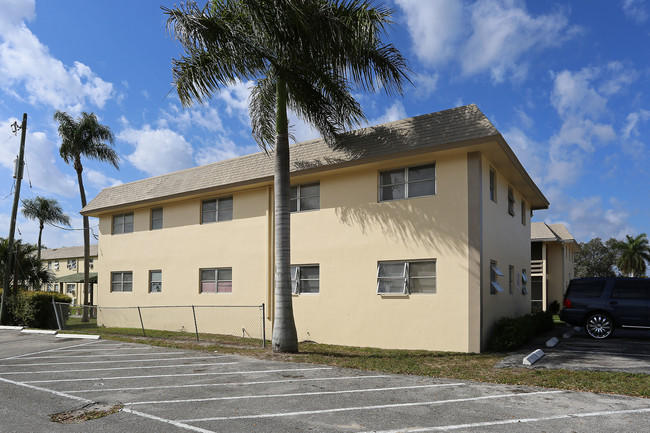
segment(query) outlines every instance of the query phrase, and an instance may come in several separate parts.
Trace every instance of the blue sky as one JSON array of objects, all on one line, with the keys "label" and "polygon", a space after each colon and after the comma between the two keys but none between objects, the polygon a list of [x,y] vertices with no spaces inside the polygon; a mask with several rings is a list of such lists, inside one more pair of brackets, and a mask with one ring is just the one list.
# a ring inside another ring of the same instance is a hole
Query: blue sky
[{"label": "blue sky", "polygon": [[[579,241],[646,233],[650,212],[648,140],[650,136],[650,0],[585,1],[455,0],[394,0],[394,26],[387,39],[401,50],[416,74],[402,99],[367,93],[358,95],[370,125],[475,103],[497,127],[551,203],[549,210],[535,212],[534,220],[565,224]],[[102,188],[257,151],[251,136],[247,105],[250,83],[238,83],[218,94],[207,105],[182,108],[173,90],[170,60],[182,53],[180,46],[168,36],[160,5],[173,6],[173,0],[0,0],[0,219],[1,237],[7,237],[11,210],[12,172],[21,137],[12,135],[10,125],[28,113],[27,169],[20,197],[46,196],[58,199],[78,229],[82,227],[76,172],[58,156],[59,139],[53,114],[58,108],[76,117],[81,111],[95,112],[102,123],[110,127],[116,136],[115,147],[122,161],[119,171],[105,164],[84,160],[84,176],[88,199],[92,199]],[[46,227],[42,241],[50,248],[83,244],[81,232]],[[17,237],[36,243],[39,225],[19,216]],[[300,140],[315,138],[313,130],[293,117],[294,135]]]}]

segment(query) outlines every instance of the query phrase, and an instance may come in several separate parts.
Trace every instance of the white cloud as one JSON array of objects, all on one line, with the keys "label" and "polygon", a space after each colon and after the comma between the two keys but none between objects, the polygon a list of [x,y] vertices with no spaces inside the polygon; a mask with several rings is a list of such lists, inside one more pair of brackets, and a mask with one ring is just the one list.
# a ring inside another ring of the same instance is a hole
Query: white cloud
[{"label": "white cloud", "polygon": [[203,165],[240,156],[253,153],[258,152],[259,148],[255,145],[247,146],[239,146],[231,140],[226,138],[220,137],[213,145],[204,147],[196,151],[195,160],[198,165]]},{"label": "white cloud", "polygon": [[84,173],[85,179],[89,184],[99,189],[101,189],[117,185],[122,184],[122,181],[108,176],[104,173],[93,169],[84,169]]},{"label": "white cloud", "polygon": [[560,72],[554,75],[554,86],[551,96],[551,102],[561,117],[572,116],[588,116],[594,118],[600,117],[604,112],[606,107],[607,99],[596,91],[592,85],[592,81],[596,78],[597,70],[593,68],[584,68],[577,72],[573,72],[566,70]]},{"label": "white cloud", "polygon": [[198,127],[206,130],[210,132],[220,132],[225,130],[220,116],[218,110],[208,105],[201,106],[199,105],[192,108],[183,108],[176,104],[169,104],[168,108],[161,111],[161,118],[157,120],[157,125],[162,128],[173,126],[177,129],[185,131]]},{"label": "white cloud", "polygon": [[226,88],[217,95],[219,99],[226,103],[226,113],[230,116],[237,116],[245,125],[250,125],[250,121],[248,107],[248,103],[252,89],[255,84],[251,81],[245,82],[237,81],[237,83]]},{"label": "white cloud", "polygon": [[398,120],[403,119],[407,117],[406,111],[401,101],[397,100],[389,107],[387,107],[385,111],[380,117],[369,120],[369,125],[378,125]]},{"label": "white cloud", "polygon": [[642,24],[646,22],[649,16],[648,11],[646,0],[623,0],[622,5],[623,11],[626,17],[631,20],[636,22],[638,24]]},{"label": "white cloud", "polygon": [[602,197],[597,196],[594,196],[571,201],[568,211],[569,219],[572,223],[574,237],[581,239],[588,240],[598,237],[605,239],[612,237],[619,239],[623,238],[627,234],[635,233],[635,230],[628,224],[629,213],[624,210],[627,207],[620,203],[615,198],[611,199],[609,205],[603,203]]},{"label": "white cloud", "polygon": [[100,108],[113,96],[113,85],[96,76],[89,67],[78,61],[71,66],[67,66],[57,59],[51,56],[47,47],[41,43],[25,24],[25,20],[34,18],[34,1],[29,2],[1,0],[0,5],[3,17],[0,21],[0,88],[7,93],[20,100],[25,99],[32,105],[45,105],[75,113],[80,111],[81,107],[91,103]]},{"label": "white cloud", "polygon": [[183,136],[167,128],[153,129],[148,125],[144,125],[141,129],[135,129],[128,127],[118,134],[117,138],[135,146],[134,152],[126,157],[135,167],[151,176],[163,174],[191,167],[195,165],[193,157],[193,149]]},{"label": "white cloud", "polygon": [[414,91],[415,93],[415,97],[419,99],[427,99],[434,93],[437,88],[439,78],[439,74],[435,73],[433,74],[423,73],[419,73],[414,79],[414,83],[415,87]]},{"label": "white cloud", "polygon": [[414,50],[419,59],[425,64],[432,65],[445,61],[455,53],[455,46],[461,34],[463,27],[462,23],[463,17],[463,2],[456,0],[439,0],[432,2],[426,2],[419,0],[396,0],[397,4],[401,6],[406,14],[408,29],[414,44]]}]

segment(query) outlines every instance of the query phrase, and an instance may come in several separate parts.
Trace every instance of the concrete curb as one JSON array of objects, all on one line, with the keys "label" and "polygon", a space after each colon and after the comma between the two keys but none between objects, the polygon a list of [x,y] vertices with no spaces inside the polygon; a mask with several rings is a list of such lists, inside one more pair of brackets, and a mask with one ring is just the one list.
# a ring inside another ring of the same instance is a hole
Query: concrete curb
[{"label": "concrete curb", "polygon": [[25,329],[21,330],[21,333],[34,334],[54,335],[55,335],[59,332],[55,330],[48,330],[30,329]]},{"label": "concrete curb", "polygon": [[546,342],[546,347],[547,347],[551,348],[556,346],[559,342],[558,338],[557,337],[553,337]]},{"label": "concrete curb", "polygon": [[21,331],[25,328],[21,326],[16,326],[0,325],[0,330],[12,330]]},{"label": "concrete curb", "polygon": [[82,339],[87,339],[96,340],[100,339],[100,335],[80,334],[64,334],[58,333],[55,338],[61,338]]},{"label": "concrete curb", "polygon": [[532,365],[544,356],[545,356],[545,354],[541,349],[537,349],[523,359],[523,364],[528,366]]}]

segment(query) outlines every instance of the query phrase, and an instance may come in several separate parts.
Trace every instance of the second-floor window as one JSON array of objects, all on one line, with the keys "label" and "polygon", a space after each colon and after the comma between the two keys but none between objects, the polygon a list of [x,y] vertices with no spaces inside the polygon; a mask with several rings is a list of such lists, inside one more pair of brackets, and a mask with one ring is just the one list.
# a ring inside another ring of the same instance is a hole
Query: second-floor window
[{"label": "second-floor window", "polygon": [[68,259],[67,262],[67,269],[71,270],[75,270],[77,267],[77,263],[76,259]]},{"label": "second-floor window", "polygon": [[516,215],[515,214],[515,200],[514,195],[513,188],[509,186],[508,189],[508,213],[512,216]]},{"label": "second-floor window", "polygon": [[435,163],[424,165],[404,168],[400,169],[381,172],[379,178],[379,201],[385,201],[424,196],[430,195],[434,195],[436,191],[435,184]]},{"label": "second-floor window", "polygon": [[496,177],[496,173],[494,169],[490,168],[489,173],[489,184],[490,200],[496,203],[497,201]]},{"label": "second-floor window", "polygon": [[202,202],[202,212],[201,223],[207,223],[221,221],[233,220],[233,198],[231,197],[218,198],[220,199],[207,200]]},{"label": "second-floor window", "polygon": [[133,232],[134,228],[134,215],[131,211],[131,213],[126,213],[113,216],[113,234],[120,234],[129,233]]},{"label": "second-floor window", "polygon": [[162,229],[163,227],[163,208],[156,208],[151,210],[151,215],[150,228],[151,230],[155,230]]},{"label": "second-floor window", "polygon": [[320,209],[320,186],[317,182],[312,184],[299,185],[291,187],[290,192],[290,212],[299,212],[311,210],[316,210]]}]

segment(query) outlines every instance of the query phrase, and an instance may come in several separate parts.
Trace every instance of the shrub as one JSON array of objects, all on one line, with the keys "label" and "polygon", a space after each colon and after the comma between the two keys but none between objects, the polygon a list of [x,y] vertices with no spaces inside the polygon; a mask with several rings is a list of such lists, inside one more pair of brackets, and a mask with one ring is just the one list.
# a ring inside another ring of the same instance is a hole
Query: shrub
[{"label": "shrub", "polygon": [[532,314],[528,314],[524,316],[515,318],[501,318],[496,323],[488,346],[488,350],[501,352],[514,350],[519,348],[529,340],[543,332],[553,328],[553,314],[549,311]]},{"label": "shrub", "polygon": [[62,318],[65,322],[69,314],[69,304],[73,301],[69,296],[55,292],[48,292],[20,291],[15,301],[12,305],[12,315],[16,324],[22,325],[35,328],[52,329],[57,329],[58,325],[52,303],[52,298],[56,302],[68,304],[61,308]]}]

